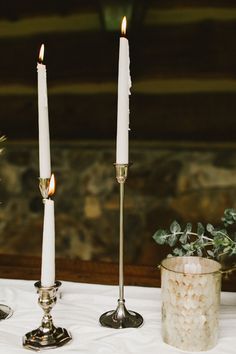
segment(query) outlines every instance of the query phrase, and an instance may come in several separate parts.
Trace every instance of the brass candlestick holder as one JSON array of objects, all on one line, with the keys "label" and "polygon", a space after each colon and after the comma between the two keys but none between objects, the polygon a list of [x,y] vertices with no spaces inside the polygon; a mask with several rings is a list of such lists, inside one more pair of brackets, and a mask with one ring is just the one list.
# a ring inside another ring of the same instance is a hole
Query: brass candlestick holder
[{"label": "brass candlestick holder", "polygon": [[7,319],[11,317],[13,313],[13,310],[8,306],[4,304],[0,304],[0,321],[3,320]]},{"label": "brass candlestick holder", "polygon": [[40,192],[41,194],[43,199],[47,199],[48,197],[49,186],[50,182],[50,178],[39,178],[39,186]]},{"label": "brass candlestick holder", "polygon": [[37,351],[45,349],[50,349],[59,347],[69,342],[72,338],[69,332],[64,328],[54,326],[51,314],[51,310],[56,303],[57,297],[57,291],[61,283],[57,280],[54,285],[50,287],[43,287],[39,281],[35,283],[35,286],[38,290],[39,297],[38,302],[44,312],[44,315],[40,327],[26,334],[23,339],[23,345],[25,348]]},{"label": "brass candlestick holder", "polygon": [[[72,338],[69,332],[64,328],[54,326],[51,314],[52,309],[56,303],[57,299],[58,289],[62,284],[57,280],[53,286],[47,287],[42,286],[40,281],[35,283],[39,297],[38,302],[44,312],[43,318],[40,326],[36,329],[29,332],[24,336],[23,341],[23,345],[25,348],[37,351],[45,349],[57,348],[69,342]],[[39,187],[43,200],[47,199],[49,196],[49,190],[50,178],[39,178]]]},{"label": "brass candlestick holder", "polygon": [[128,173],[129,164],[114,164],[116,172],[116,179],[120,186],[120,213],[119,236],[119,294],[118,305],[116,310],[112,310],[107,312],[102,315],[99,320],[102,326],[108,327],[116,329],[125,328],[135,328],[140,327],[143,323],[143,319],[141,315],[136,312],[127,310],[125,305],[124,292],[124,260],[123,262],[124,254],[124,197],[124,185],[126,181]]}]

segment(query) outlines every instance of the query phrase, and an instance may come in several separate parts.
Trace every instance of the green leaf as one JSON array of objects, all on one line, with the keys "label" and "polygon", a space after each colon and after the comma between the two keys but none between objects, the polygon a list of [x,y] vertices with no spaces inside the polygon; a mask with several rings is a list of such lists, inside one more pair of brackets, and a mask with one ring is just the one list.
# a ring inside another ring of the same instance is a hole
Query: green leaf
[{"label": "green leaf", "polygon": [[190,256],[194,255],[194,253],[195,251],[190,249],[186,252],[186,256]]},{"label": "green leaf", "polygon": [[181,230],[181,228],[178,222],[177,221],[173,221],[171,225],[170,224],[170,229],[171,233],[176,234],[174,233],[179,233]]},{"label": "green leaf", "polygon": [[184,250],[188,251],[192,248],[192,244],[190,243],[188,243],[182,246]]},{"label": "green leaf", "polygon": [[192,230],[192,224],[191,223],[187,223],[186,226],[186,228],[185,229],[187,233],[190,233]]},{"label": "green leaf", "polygon": [[229,217],[235,220],[236,220],[236,210],[232,208],[228,208],[230,209],[226,209],[224,213],[226,217]]},{"label": "green leaf", "polygon": [[179,239],[180,243],[184,244],[187,243],[189,233],[191,233],[192,229],[192,225],[191,223],[187,223],[185,229]]},{"label": "green leaf", "polygon": [[175,248],[173,251],[173,254],[176,256],[182,256],[186,253],[182,250],[184,249],[179,248]]},{"label": "green leaf", "polygon": [[227,231],[223,229],[224,230],[213,230],[215,231],[211,234],[214,236],[213,240],[213,244],[220,247],[224,247],[228,246],[231,242],[231,239],[228,237],[227,232]]},{"label": "green leaf", "polygon": [[231,251],[231,246],[228,246],[224,248],[223,251],[225,253],[229,253],[230,249]]},{"label": "green leaf", "polygon": [[165,244],[167,237],[168,236],[166,231],[161,229],[160,229],[158,230],[157,230],[153,236],[153,238],[157,243],[161,245]]},{"label": "green leaf", "polygon": [[188,235],[186,231],[186,229],[182,234],[179,239],[180,243],[185,244],[186,244],[186,243],[188,239]]},{"label": "green leaf", "polygon": [[197,233],[199,236],[203,236],[205,232],[205,229],[202,223],[198,222],[197,225]]},{"label": "green leaf", "polygon": [[197,255],[200,257],[204,256],[203,255],[202,249],[200,247],[198,248],[197,249]]},{"label": "green leaf", "polygon": [[207,250],[207,254],[211,257],[214,258],[214,252],[211,250]]},{"label": "green leaf", "polygon": [[172,234],[168,239],[167,241],[170,247],[172,247],[176,244],[177,240],[178,240],[176,235],[174,234]]},{"label": "green leaf", "polygon": [[231,255],[232,255],[236,254],[236,244],[232,249],[232,250],[230,254]]},{"label": "green leaf", "polygon": [[224,212],[224,217],[221,219],[224,223],[226,227],[229,225],[233,225],[231,224],[235,223],[236,219],[236,210],[231,208],[232,209],[226,209]]},{"label": "green leaf", "polygon": [[208,232],[210,233],[214,232],[214,226],[210,224],[207,224],[207,228],[206,226]]}]

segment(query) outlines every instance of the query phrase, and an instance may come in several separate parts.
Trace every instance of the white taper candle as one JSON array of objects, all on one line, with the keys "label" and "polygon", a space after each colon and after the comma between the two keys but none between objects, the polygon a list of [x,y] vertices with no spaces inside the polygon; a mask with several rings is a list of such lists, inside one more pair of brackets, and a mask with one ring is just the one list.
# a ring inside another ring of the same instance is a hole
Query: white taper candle
[{"label": "white taper candle", "polygon": [[[43,231],[42,252],[41,275],[41,285],[45,287],[49,287],[54,285],[55,281],[55,226],[54,205],[54,201],[50,199],[44,199],[44,216]],[[53,174],[50,181],[49,190],[49,195],[53,194],[55,189],[55,182]]]},{"label": "white taper candle", "polygon": [[[118,91],[117,114],[117,128],[116,151],[116,164],[128,164],[129,160],[129,98],[131,85],[130,70],[129,45],[127,38],[121,36],[120,40],[119,53],[118,82]],[[126,17],[124,17],[122,23],[122,34],[125,35],[126,31]]]},{"label": "white taper candle", "polygon": [[50,147],[49,123],[48,114],[48,106],[47,87],[46,66],[42,63],[44,55],[44,45],[42,45],[40,51],[39,57],[39,61],[37,65],[38,89],[38,116],[39,138],[39,162],[40,178],[50,178],[51,174],[51,170]]}]

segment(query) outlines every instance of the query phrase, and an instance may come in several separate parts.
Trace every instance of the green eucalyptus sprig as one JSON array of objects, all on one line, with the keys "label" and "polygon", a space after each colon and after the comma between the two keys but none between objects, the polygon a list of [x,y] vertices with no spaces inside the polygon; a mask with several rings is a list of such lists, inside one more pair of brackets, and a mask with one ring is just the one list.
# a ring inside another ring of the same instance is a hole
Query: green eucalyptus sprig
[{"label": "green eucalyptus sprig", "polygon": [[218,259],[222,256],[226,255],[229,256],[236,255],[236,239],[234,234],[232,238],[229,234],[227,228],[236,222],[236,209],[226,209],[222,220],[224,224],[224,228],[215,228],[212,224],[207,224],[205,228],[202,223],[198,222],[195,232],[192,231],[192,224],[188,222],[183,230],[177,221],[172,222],[169,230],[160,229],[156,231],[153,237],[156,242],[161,245],[166,244],[173,248],[172,255],[177,256],[192,256],[194,255]]}]

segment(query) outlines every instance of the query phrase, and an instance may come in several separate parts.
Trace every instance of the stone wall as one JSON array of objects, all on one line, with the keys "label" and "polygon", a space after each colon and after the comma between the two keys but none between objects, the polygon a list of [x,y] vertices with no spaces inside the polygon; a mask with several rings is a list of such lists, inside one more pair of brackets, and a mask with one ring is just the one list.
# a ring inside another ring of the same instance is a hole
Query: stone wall
[{"label": "stone wall", "polygon": [[[126,184],[125,207],[125,259],[126,263],[157,264],[168,250],[158,247],[151,237],[158,227],[168,227],[174,218],[181,223],[190,222],[211,222],[215,225],[219,222],[225,208],[236,207],[236,145],[217,145],[177,143],[139,142],[131,143],[130,160],[134,162],[129,171],[129,176]],[[80,258],[87,260],[118,261],[119,186],[115,179],[113,164],[115,156],[115,147],[113,142],[87,142],[56,142],[52,144],[52,170],[55,174],[57,185],[55,198],[56,224],[56,253],[58,257]],[[0,198],[2,202],[0,206],[0,253],[41,255],[43,207],[38,187],[38,142],[8,142],[0,160]]]}]

